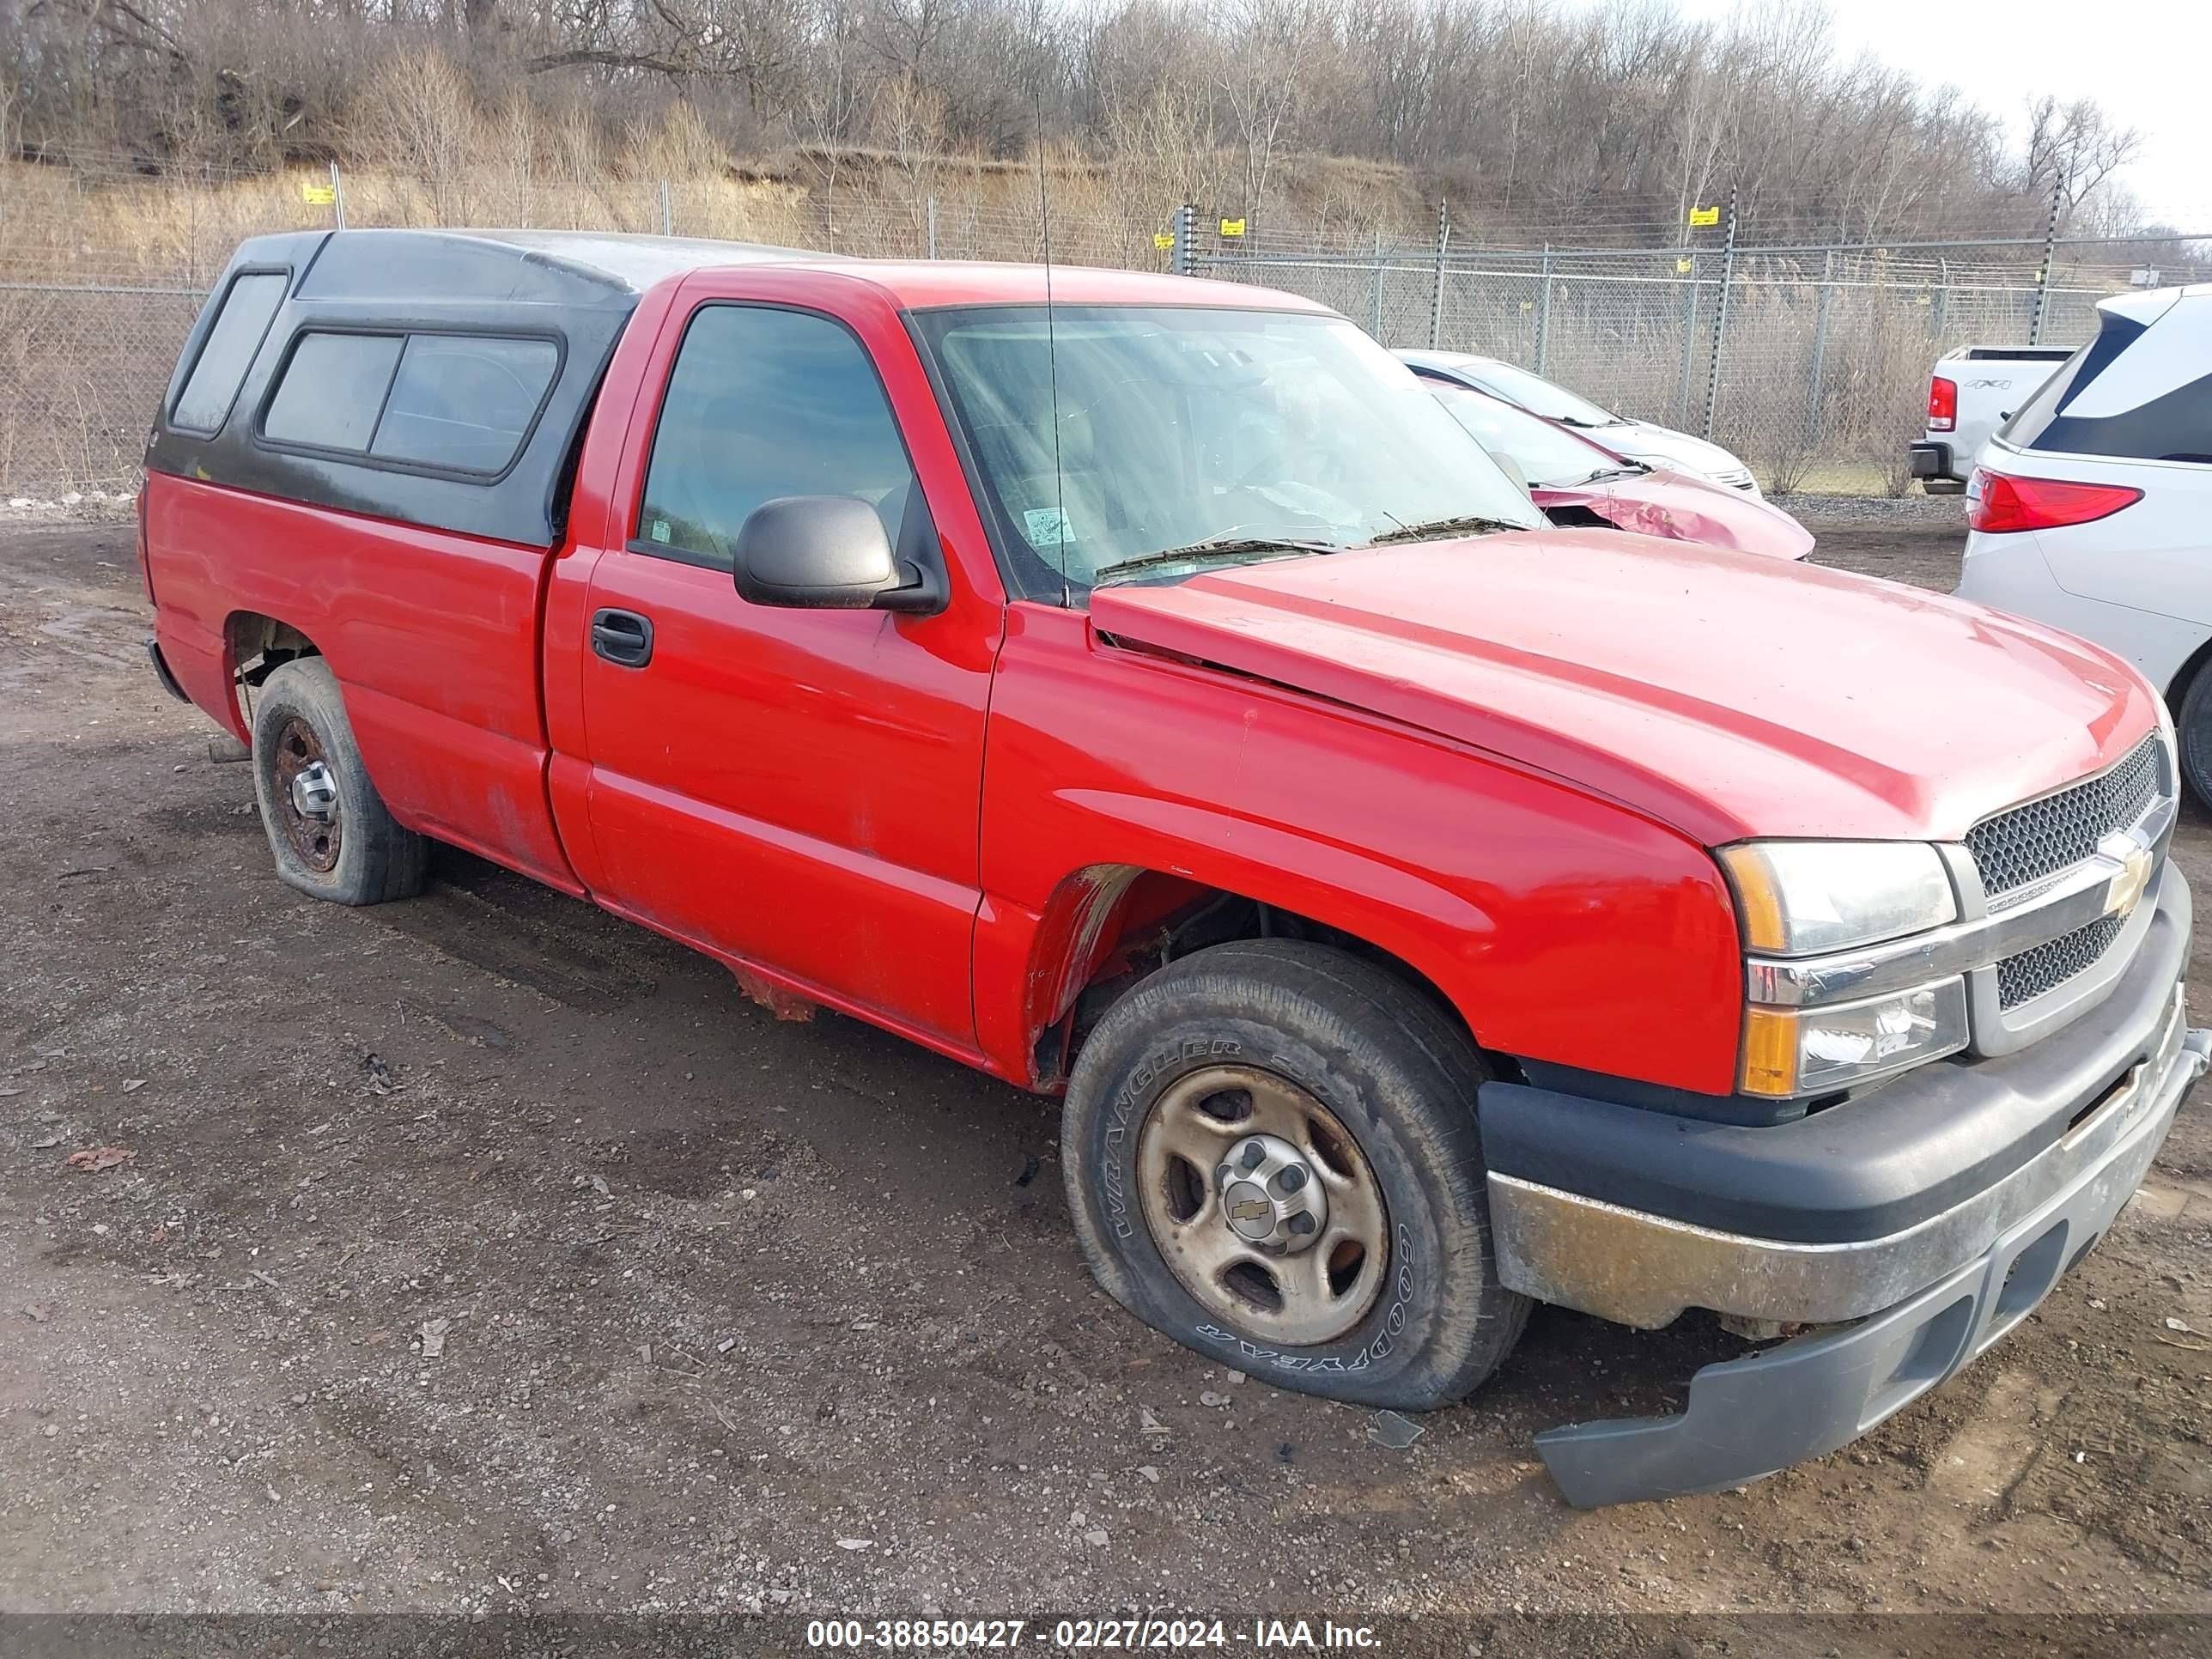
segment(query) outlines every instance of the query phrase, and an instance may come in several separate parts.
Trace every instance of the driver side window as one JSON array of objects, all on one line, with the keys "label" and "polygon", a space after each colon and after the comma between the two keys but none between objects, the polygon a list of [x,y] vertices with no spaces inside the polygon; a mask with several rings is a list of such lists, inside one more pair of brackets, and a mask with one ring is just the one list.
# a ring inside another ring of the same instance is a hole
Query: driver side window
[{"label": "driver side window", "polygon": [[657,424],[633,550],[729,571],[738,529],[753,509],[769,500],[797,495],[842,495],[864,500],[877,510],[895,547],[915,481],[879,377],[860,341],[842,325],[817,314],[761,306],[714,303],[694,314],[679,349]]}]

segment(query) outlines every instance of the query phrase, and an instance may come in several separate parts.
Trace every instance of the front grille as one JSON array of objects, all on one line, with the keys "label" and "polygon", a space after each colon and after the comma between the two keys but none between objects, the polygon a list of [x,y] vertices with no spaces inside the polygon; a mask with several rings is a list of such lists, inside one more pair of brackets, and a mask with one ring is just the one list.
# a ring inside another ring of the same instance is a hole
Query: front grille
[{"label": "front grille", "polygon": [[2125,922],[2123,917],[2111,914],[2073,932],[2001,961],[1997,965],[2000,1008],[2007,1012],[2063,984],[2094,965],[2114,942]]},{"label": "front grille", "polygon": [[2122,761],[2106,771],[2061,791],[1998,814],[1977,825],[1965,838],[1987,894],[1994,898],[2055,874],[2091,856],[2102,836],[2132,824],[2142,816],[2160,786],[2160,746],[2155,735],[2147,738]]}]

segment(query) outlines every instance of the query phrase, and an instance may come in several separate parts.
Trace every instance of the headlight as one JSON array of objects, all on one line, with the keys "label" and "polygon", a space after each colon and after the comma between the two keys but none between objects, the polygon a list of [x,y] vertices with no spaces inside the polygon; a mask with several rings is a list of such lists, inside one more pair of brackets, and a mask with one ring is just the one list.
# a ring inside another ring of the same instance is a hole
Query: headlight
[{"label": "headlight", "polygon": [[1789,1010],[1756,1006],[1747,1009],[1741,1087],[1747,1093],[1765,1096],[1794,1096],[1832,1091],[1956,1052],[1966,1045],[1968,1032],[1964,980],[1954,976],[1898,993],[1827,1007]]},{"label": "headlight", "polygon": [[1933,846],[1919,842],[1749,842],[1720,849],[1717,856],[1732,880],[1740,905],[1745,939],[1753,951],[1784,955],[1805,955],[1871,944],[1942,925],[1957,919],[1956,904],[1946,868]]}]

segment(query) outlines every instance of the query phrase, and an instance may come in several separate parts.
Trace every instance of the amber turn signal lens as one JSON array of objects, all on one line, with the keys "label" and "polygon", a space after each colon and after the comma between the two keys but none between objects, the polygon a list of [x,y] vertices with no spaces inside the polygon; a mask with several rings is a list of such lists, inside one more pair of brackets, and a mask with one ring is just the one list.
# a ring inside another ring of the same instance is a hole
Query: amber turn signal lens
[{"label": "amber turn signal lens", "polygon": [[1785,952],[1790,946],[1790,934],[1779,891],[1761,866],[1747,857],[1733,861],[1730,867],[1737,877],[1736,889],[1746,943],[1752,950],[1773,952]]},{"label": "amber turn signal lens", "polygon": [[1954,976],[1912,988],[1838,1005],[1786,1010],[1755,1005],[1747,1007],[1741,1087],[1745,1093],[1764,1096],[1809,1096],[1844,1090],[1960,1050],[1968,1041],[1964,979]]},{"label": "amber turn signal lens", "polygon": [[1795,1091],[1799,1048],[1799,1031],[1796,1019],[1788,1012],[1754,1006],[1747,1010],[1741,1087],[1745,1093],[1787,1097]]}]

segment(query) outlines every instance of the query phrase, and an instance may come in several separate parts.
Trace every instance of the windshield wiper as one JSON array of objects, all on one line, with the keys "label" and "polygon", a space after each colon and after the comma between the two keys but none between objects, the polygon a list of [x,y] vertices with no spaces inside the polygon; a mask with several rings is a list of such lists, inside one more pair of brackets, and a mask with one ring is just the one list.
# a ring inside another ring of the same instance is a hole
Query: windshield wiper
[{"label": "windshield wiper", "polygon": [[1340,544],[1292,538],[1224,537],[1111,563],[1094,573],[1091,585],[1096,589],[1155,568],[1175,564],[1238,559],[1271,552],[1328,554],[1344,550]]},{"label": "windshield wiper", "polygon": [[1431,539],[1454,535],[1525,530],[1534,526],[1487,516],[1462,516],[1403,525],[1374,538],[1367,545],[1380,546]]},{"label": "windshield wiper", "polygon": [[1597,482],[1617,477],[1638,476],[1650,472],[1652,469],[1640,463],[1628,462],[1622,465],[1596,469],[1571,485],[1554,486],[1559,488],[1577,488]]}]

